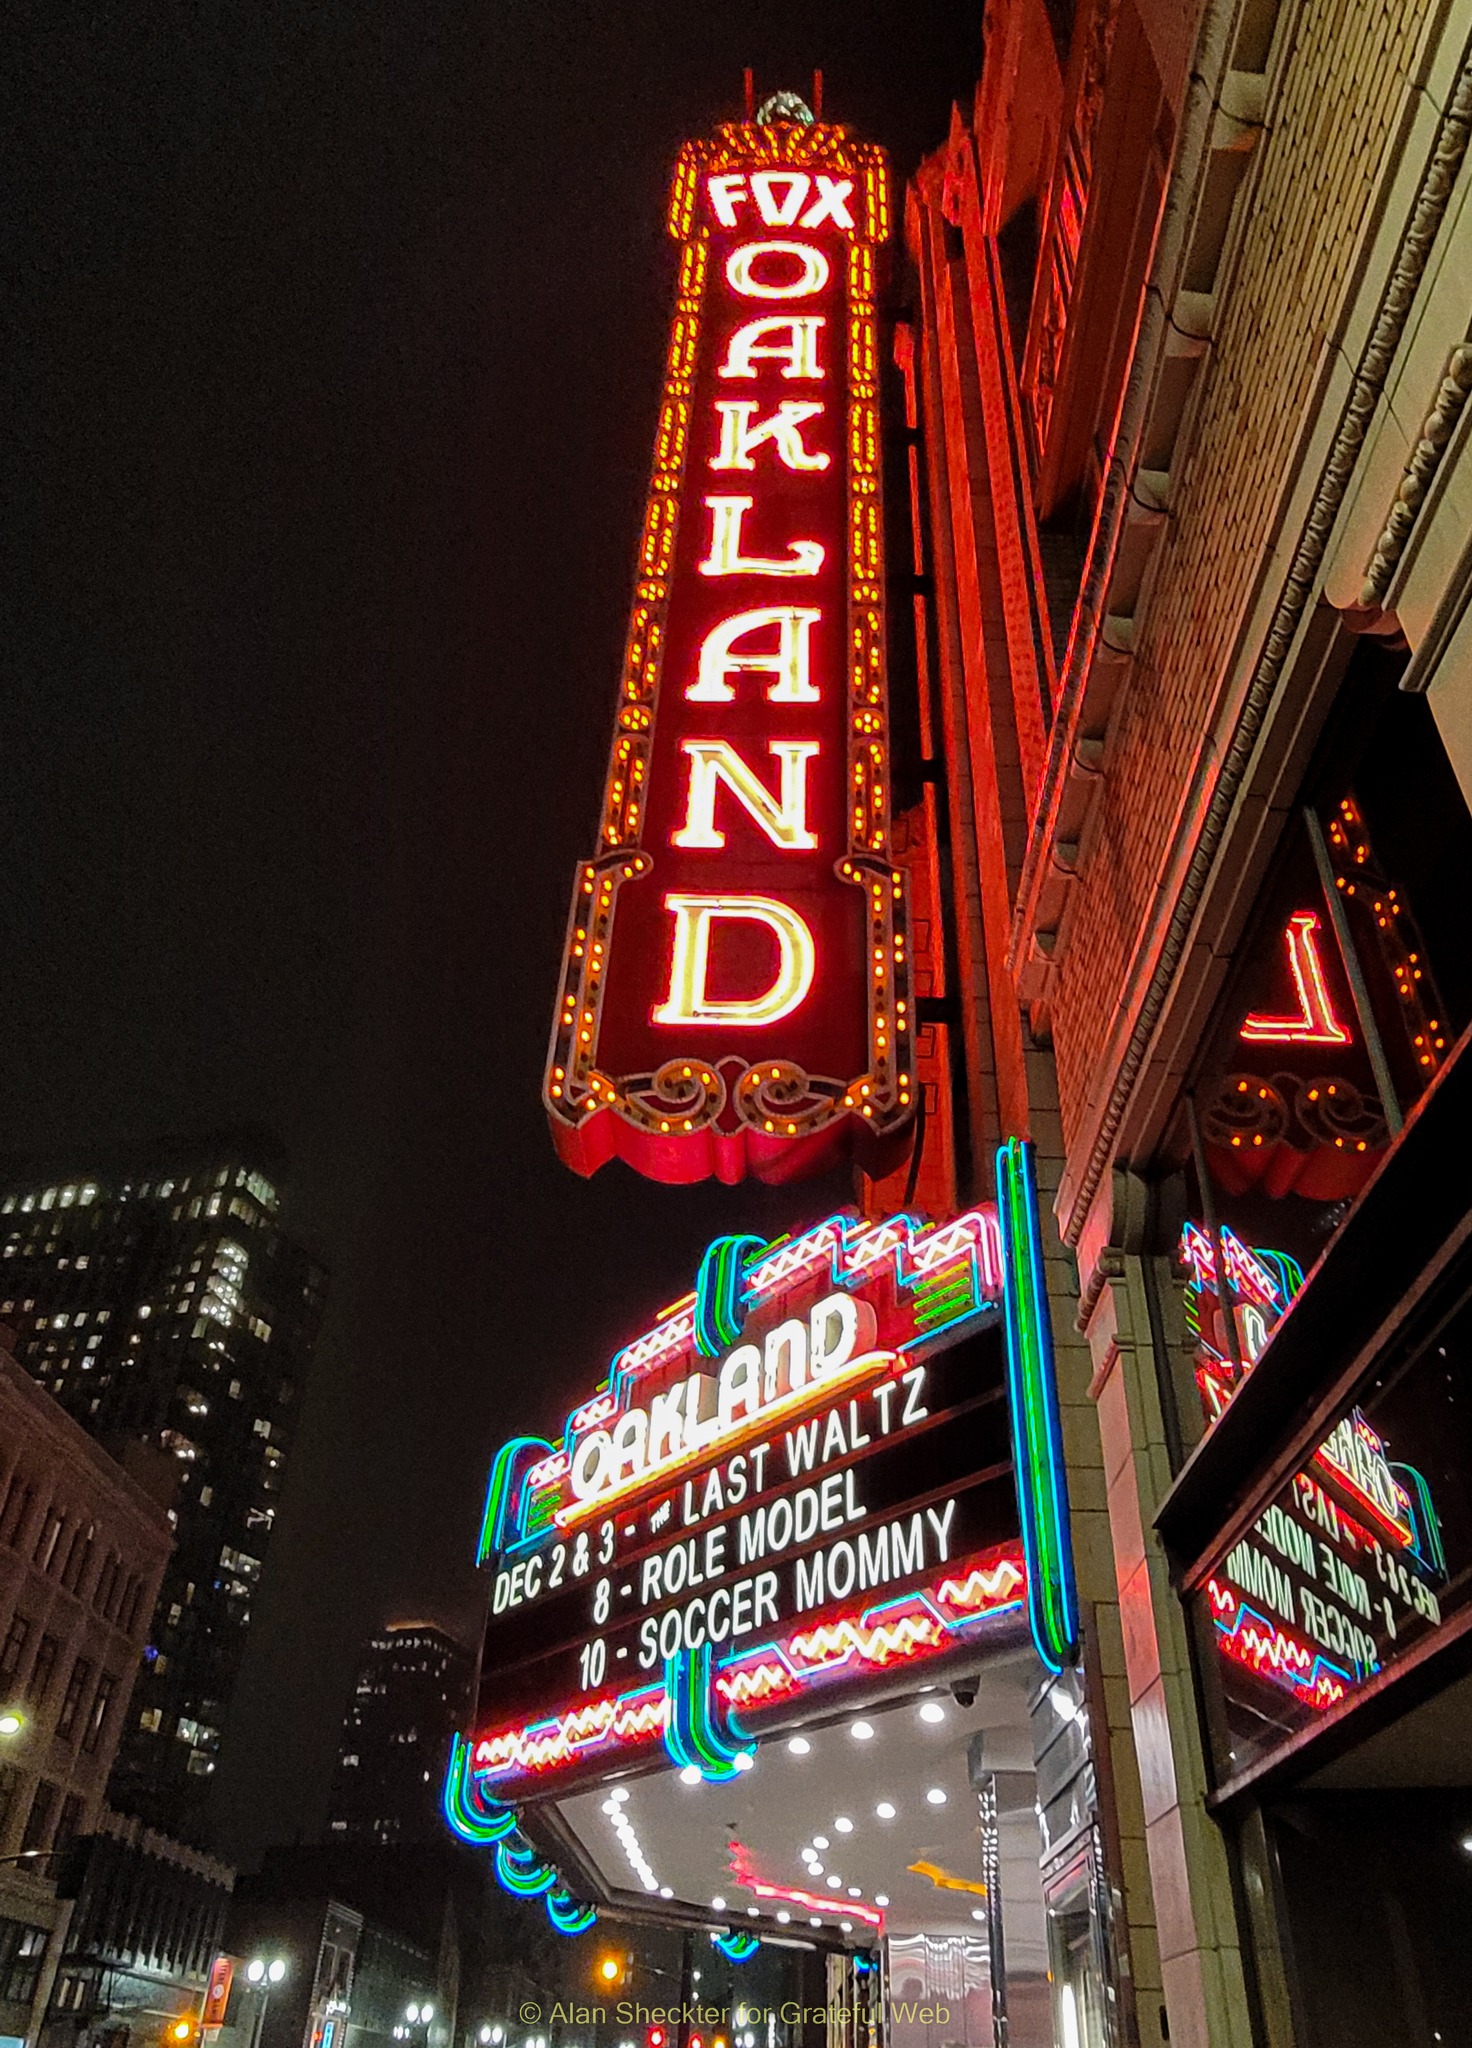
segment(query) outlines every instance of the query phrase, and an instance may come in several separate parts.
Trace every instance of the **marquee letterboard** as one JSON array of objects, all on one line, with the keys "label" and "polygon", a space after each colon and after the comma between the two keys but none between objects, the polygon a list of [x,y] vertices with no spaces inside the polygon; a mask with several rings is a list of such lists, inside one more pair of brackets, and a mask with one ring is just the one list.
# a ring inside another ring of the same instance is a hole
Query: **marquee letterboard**
[{"label": "marquee letterboard", "polygon": [[499,1453],[488,1499],[483,1555],[493,1578],[471,1770],[485,1795],[522,1800],[656,1750],[666,1729],[668,1670],[695,1652],[709,1656],[716,1714],[748,1734],[810,1713],[815,1689],[914,1685],[919,1667],[973,1654],[978,1640],[1025,1636],[1025,1578],[1013,1473],[1000,1314],[1000,1250],[994,1213],[984,1209],[930,1229],[904,1217],[872,1226],[838,1215],[798,1239],[769,1247],[722,1239],[707,1256],[698,1290],[615,1358],[606,1387],[569,1417],[559,1443],[516,1438]]}]

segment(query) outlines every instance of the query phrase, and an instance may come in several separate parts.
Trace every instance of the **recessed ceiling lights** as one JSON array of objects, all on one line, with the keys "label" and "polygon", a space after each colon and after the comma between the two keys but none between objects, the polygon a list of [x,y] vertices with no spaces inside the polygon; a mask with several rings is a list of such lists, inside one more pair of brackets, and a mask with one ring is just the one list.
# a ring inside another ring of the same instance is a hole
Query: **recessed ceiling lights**
[{"label": "recessed ceiling lights", "polygon": [[724,1911],[726,1908],[726,1902],[723,1896],[714,1896],[711,1901],[712,1908],[717,1911]]},{"label": "recessed ceiling lights", "polygon": [[875,1893],[875,1905],[881,1908],[887,1908],[890,1902],[888,1895],[880,1893]]},{"label": "recessed ceiling lights", "polygon": [[647,1892],[652,1893],[658,1889],[658,1882],[645,1854],[636,1832],[621,1802],[611,1802],[610,1824],[620,1843],[628,1862]]},{"label": "recessed ceiling lights", "polygon": [[853,1739],[860,1741],[867,1741],[873,1739],[874,1729],[870,1723],[862,1719],[853,1723],[850,1730]]},{"label": "recessed ceiling lights", "polygon": [[836,1874],[830,1874],[827,1879],[827,1883],[830,1889],[842,1889],[842,1878]]},{"label": "recessed ceiling lights", "polygon": [[622,1785],[613,1787],[610,1793],[610,1797],[621,1804],[627,1802],[630,1796],[628,1789]]},{"label": "recessed ceiling lights", "polygon": [[701,1773],[698,1767],[694,1763],[683,1766],[679,1773],[680,1781],[687,1785],[693,1785],[701,1782]]},{"label": "recessed ceiling lights", "polygon": [[809,1917],[809,1925],[816,1928],[821,1927],[823,1923],[820,1916],[814,1915]]},{"label": "recessed ceiling lights", "polygon": [[854,1923],[849,1920],[842,1920],[840,1923],[840,1930],[845,1933],[852,1933]]},{"label": "recessed ceiling lights", "polygon": [[985,1921],[987,1916],[984,1909],[972,1909],[971,1917],[976,1921],[981,1922]]},{"label": "recessed ceiling lights", "polygon": [[847,1834],[853,1831],[854,1823],[847,1817],[841,1816],[836,1818],[834,1823],[836,1831],[842,1834]]},{"label": "recessed ceiling lights", "polygon": [[674,1896],[672,1887],[662,1885],[659,1889],[659,1896],[664,1899],[669,1899]]},{"label": "recessed ceiling lights", "polygon": [[810,1857],[806,1865],[809,1875],[813,1877],[821,1876],[824,1872],[824,1865],[815,1857]]},{"label": "recessed ceiling lights", "polygon": [[877,1817],[883,1820],[892,1820],[896,1814],[896,1807],[890,1801],[881,1801],[875,1808]]},{"label": "recessed ceiling lights", "polygon": [[938,1724],[945,1720],[945,1709],[937,1702],[925,1702],[920,1709],[920,1718],[927,1723]]},{"label": "recessed ceiling lights", "polygon": [[848,1896],[856,1899],[862,1897],[862,1891],[860,1887],[851,1885],[848,1889]]},{"label": "recessed ceiling lights", "polygon": [[748,1917],[759,1917],[760,1909],[757,1905],[752,1905],[747,1908]]},{"label": "recessed ceiling lights", "polygon": [[755,1756],[749,1752],[741,1752],[734,1757],[734,1768],[739,1772],[748,1772],[755,1768]]},{"label": "recessed ceiling lights", "polygon": [[799,1735],[790,1739],[787,1745],[789,1752],[796,1756],[804,1756],[810,1753],[811,1745],[805,1737]]},{"label": "recessed ceiling lights", "polygon": [[611,1797],[603,1801],[601,1809],[604,1814],[612,1816],[618,1812],[619,1803]]},{"label": "recessed ceiling lights", "polygon": [[782,1924],[786,1924],[790,1923],[791,1915],[789,1911],[784,1909],[778,1911],[776,1915],[777,1921]]},{"label": "recessed ceiling lights", "polygon": [[947,1793],[939,1787],[931,1787],[926,1794],[927,1802],[935,1806],[945,1804],[947,1800]]},{"label": "recessed ceiling lights", "polygon": [[820,1850],[825,1850],[830,1846],[828,1837],[816,1834],[813,1838],[813,1848]]}]

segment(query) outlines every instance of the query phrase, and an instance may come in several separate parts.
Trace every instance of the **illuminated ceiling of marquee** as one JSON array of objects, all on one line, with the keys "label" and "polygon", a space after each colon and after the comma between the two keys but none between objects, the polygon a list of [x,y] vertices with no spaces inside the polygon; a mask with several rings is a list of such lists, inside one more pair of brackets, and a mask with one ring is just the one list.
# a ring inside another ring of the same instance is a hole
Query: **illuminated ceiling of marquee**
[{"label": "illuminated ceiling of marquee", "polygon": [[[1031,1774],[1033,1754],[1026,1707],[1042,1671],[1029,1651],[986,1666],[973,1705],[963,1708],[943,1685],[894,1705],[804,1729],[805,1754],[794,1754],[788,1737],[761,1744],[754,1769],[723,1784],[685,1783],[674,1769],[625,1779],[560,1802],[559,1814],[610,1891],[658,1907],[666,1889],[673,1901],[727,1916],[728,1926],[771,1927],[783,1937],[807,1932],[815,1915],[829,1929],[863,1940],[866,1924],[855,1909],[883,1914],[886,1934],[980,1934],[986,1905],[983,1881],[978,1799],[968,1776],[968,1749],[979,1733],[984,1768]],[[1020,1969],[1047,1967],[1039,1884],[1039,1831],[1030,1789],[1025,1801],[1001,1816],[1001,1889],[1006,1904],[1008,1960]],[[731,1838],[745,1851],[749,1875],[763,1884],[813,1895],[823,1907],[754,1892],[732,1869]]]}]

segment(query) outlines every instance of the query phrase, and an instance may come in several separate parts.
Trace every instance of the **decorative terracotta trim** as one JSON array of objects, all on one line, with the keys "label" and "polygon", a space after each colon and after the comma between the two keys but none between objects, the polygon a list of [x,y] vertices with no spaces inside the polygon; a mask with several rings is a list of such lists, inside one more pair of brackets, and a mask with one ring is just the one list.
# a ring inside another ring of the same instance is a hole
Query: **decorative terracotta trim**
[{"label": "decorative terracotta trim", "polygon": [[1422,422],[1420,434],[1407,463],[1366,572],[1359,600],[1363,606],[1379,606],[1385,597],[1426,498],[1431,483],[1472,391],[1472,343],[1464,341],[1452,349],[1445,364],[1434,403]]},{"label": "decorative terracotta trim", "polygon": [[1064,1241],[1075,1245],[1095,1193],[1108,1166],[1117,1135],[1187,947],[1187,940],[1259,737],[1278,692],[1297,629],[1311,597],[1331,533],[1364,442],[1472,134],[1472,42],[1468,43],[1445,114],[1441,117],[1400,248],[1359,360],[1249,687],[1229,742],[1162,945],[1064,1224]]}]

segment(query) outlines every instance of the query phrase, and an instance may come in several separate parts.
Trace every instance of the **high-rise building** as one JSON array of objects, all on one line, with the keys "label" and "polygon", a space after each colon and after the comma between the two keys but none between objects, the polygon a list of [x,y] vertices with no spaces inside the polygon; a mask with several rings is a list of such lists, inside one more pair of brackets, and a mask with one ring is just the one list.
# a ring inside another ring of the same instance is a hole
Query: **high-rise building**
[{"label": "high-rise building", "polygon": [[280,1497],[305,1375],[320,1324],[325,1275],[282,1231],[270,1147],[256,1138],[223,1138],[159,1157],[59,1171],[6,1172],[0,1179],[0,1315],[17,1330],[16,1355],[26,1370],[168,1508],[175,1533],[110,1789],[113,1805],[187,1841],[202,1838],[204,1802]]},{"label": "high-rise building", "polygon": [[329,1836],[384,1844],[435,1840],[442,1831],[438,1802],[451,1735],[459,1726],[467,1704],[472,1664],[470,1653],[436,1625],[426,1622],[390,1623],[366,1645],[345,1716],[329,1812]]}]

